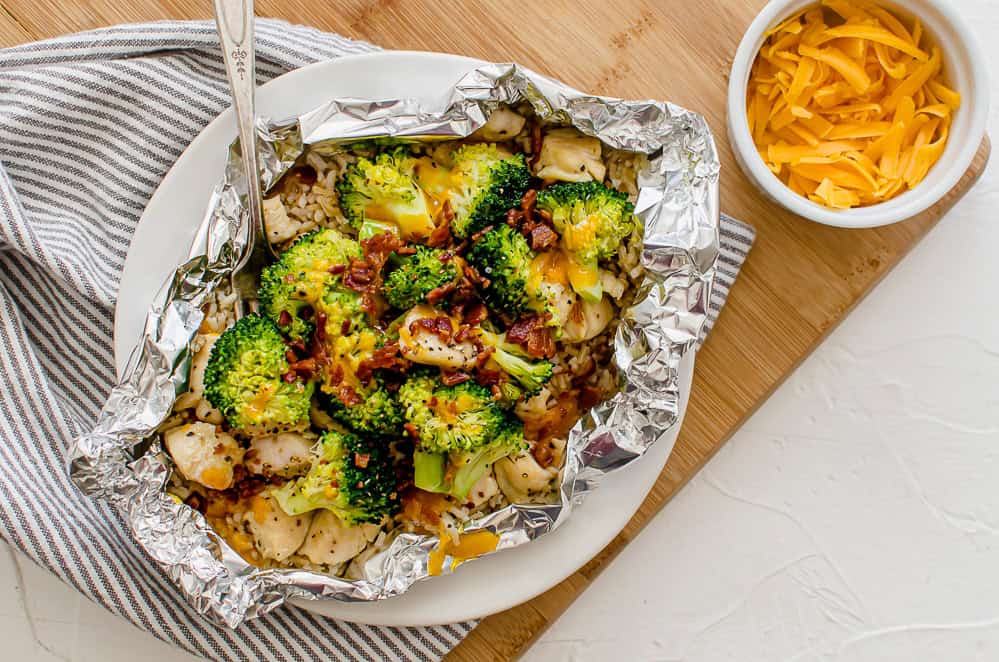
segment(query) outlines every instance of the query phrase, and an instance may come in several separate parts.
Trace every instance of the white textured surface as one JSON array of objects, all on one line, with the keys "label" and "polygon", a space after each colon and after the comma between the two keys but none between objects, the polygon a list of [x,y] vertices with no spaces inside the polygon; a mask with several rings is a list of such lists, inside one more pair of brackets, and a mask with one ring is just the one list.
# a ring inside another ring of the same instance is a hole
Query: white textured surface
[{"label": "white textured surface", "polygon": [[[524,658],[529,662],[624,660],[631,662],[841,662],[982,661],[999,659],[999,316],[999,278],[999,174],[993,164],[978,185],[882,283],[596,581]],[[91,604],[28,561],[0,549],[0,635],[6,660],[134,661],[139,650],[144,662],[194,660]],[[999,58],[999,5],[992,0],[957,1],[976,30],[994,67]],[[999,112],[992,108],[990,130],[997,136]],[[999,86],[993,73],[992,97],[999,106]]]}]

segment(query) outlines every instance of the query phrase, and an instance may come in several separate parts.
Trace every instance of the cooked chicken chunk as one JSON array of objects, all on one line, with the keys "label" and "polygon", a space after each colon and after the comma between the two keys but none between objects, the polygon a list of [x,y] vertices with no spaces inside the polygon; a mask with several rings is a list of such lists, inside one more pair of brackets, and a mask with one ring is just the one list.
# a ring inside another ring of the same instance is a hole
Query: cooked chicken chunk
[{"label": "cooked chicken chunk", "polygon": [[313,563],[327,565],[338,565],[351,559],[361,552],[370,541],[374,540],[380,530],[378,524],[367,524],[352,526],[345,525],[332,511],[321,510],[316,512],[304,543],[297,551],[310,559]]},{"label": "cooked chicken chunk", "polygon": [[406,316],[399,330],[399,342],[402,355],[408,360],[418,363],[452,369],[471,368],[475,366],[477,354],[474,344],[468,340],[456,342],[451,338],[446,340],[436,332],[420,327],[418,322],[422,319],[439,320],[447,320],[451,330],[448,336],[457,330],[457,326],[444,312],[423,303],[414,307]]},{"label": "cooked chicken chunk", "polygon": [[197,482],[211,489],[222,490],[229,488],[233,482],[233,467],[242,462],[244,451],[233,437],[227,433],[218,431],[215,425],[202,422],[196,422],[171,429],[164,433],[164,444],[181,475],[190,480]]},{"label": "cooked chicken chunk", "polygon": [[499,488],[511,503],[522,503],[536,501],[538,496],[550,493],[554,487],[553,483],[558,474],[557,469],[553,466],[546,468],[541,467],[529,452],[523,451],[519,455],[501,459],[495,463],[494,470]]},{"label": "cooked chicken chunk", "polygon": [[315,441],[298,432],[283,432],[279,434],[253,438],[246,454],[244,463],[248,471],[255,474],[279,476],[287,478],[293,477],[305,472],[312,463],[311,449]]},{"label": "cooked chicken chunk", "polygon": [[500,107],[491,114],[486,122],[473,136],[488,141],[504,141],[512,139],[520,133],[527,119],[517,113],[505,107]]},{"label": "cooked chicken chunk", "polygon": [[601,158],[601,143],[597,138],[586,136],[574,128],[561,128],[548,131],[544,136],[542,147],[536,169],[536,173],[539,178],[550,181],[555,180],[577,182],[594,180],[603,181],[606,172],[606,168]]},{"label": "cooked chicken chunk", "polygon": [[286,514],[268,491],[252,497],[250,510],[244,517],[256,547],[263,556],[281,562],[294,554],[302,544],[310,527],[313,516],[311,512],[292,517]]},{"label": "cooked chicken chunk", "polygon": [[608,297],[604,296],[598,303],[587,302],[580,299],[576,301],[571,311],[565,319],[563,330],[562,340],[571,343],[581,342],[592,339],[601,333],[613,318],[614,309],[610,302]]}]

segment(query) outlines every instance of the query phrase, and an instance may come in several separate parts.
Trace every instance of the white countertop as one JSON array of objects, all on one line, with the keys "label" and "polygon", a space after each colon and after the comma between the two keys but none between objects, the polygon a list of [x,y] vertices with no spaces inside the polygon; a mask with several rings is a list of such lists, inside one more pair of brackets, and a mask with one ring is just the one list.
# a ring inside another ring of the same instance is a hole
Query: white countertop
[{"label": "white countertop", "polygon": [[[965,661],[999,659],[999,366],[999,190],[999,172],[993,163],[977,186],[873,292],[631,544],[524,657],[529,662],[624,660],[631,662],[700,662]],[[97,607],[22,557],[4,549],[0,551],[0,635],[6,660],[134,661],[140,649],[143,662],[195,660]],[[992,0],[955,0],[979,35],[993,68],[991,133],[999,136],[999,4]]]}]

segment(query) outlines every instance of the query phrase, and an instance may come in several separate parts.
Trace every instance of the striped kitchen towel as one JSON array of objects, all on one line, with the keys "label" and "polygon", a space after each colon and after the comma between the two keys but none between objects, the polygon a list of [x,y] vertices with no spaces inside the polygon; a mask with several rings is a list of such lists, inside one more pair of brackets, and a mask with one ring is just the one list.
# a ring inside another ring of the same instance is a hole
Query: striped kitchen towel
[{"label": "striped kitchen towel", "polygon": [[[213,660],[437,660],[472,629],[474,622],[428,628],[382,628],[331,621],[289,606],[230,631],[207,620],[188,605],[178,590],[133,543],[125,527],[107,505],[82,496],[67,478],[65,450],[71,438],[91,428],[115,380],[112,352],[112,321],[119,278],[133,231],[150,196],[177,157],[206,124],[230,104],[213,23],[202,21],[121,26],[0,50],[0,537],[91,599],[157,637]],[[374,50],[373,46],[308,28],[260,19],[257,26],[259,83],[314,61]],[[712,324],[754,238],[751,227],[725,218],[722,225],[723,251],[709,320]]]}]

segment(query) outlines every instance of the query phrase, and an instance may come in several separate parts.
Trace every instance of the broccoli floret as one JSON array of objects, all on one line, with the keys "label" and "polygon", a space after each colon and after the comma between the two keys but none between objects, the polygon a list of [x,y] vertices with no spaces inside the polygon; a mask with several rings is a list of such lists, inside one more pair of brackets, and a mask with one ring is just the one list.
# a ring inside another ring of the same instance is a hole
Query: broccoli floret
[{"label": "broccoli floret", "polygon": [[554,366],[549,360],[531,361],[519,346],[506,341],[505,334],[495,334],[485,330],[480,330],[480,337],[485,345],[495,349],[489,359],[493,361],[522,387],[524,395],[529,397],[537,394],[541,389],[552,377]]},{"label": "broccoli floret", "polygon": [[537,208],[550,212],[554,227],[561,236],[561,244],[569,253],[573,264],[569,271],[570,282],[574,290],[588,301],[599,301],[602,295],[599,279],[598,261],[610,258],[617,254],[621,243],[635,228],[634,205],[628,201],[626,194],[605,186],[599,182],[592,181],[554,184],[538,193]]},{"label": "broccoli floret", "polygon": [[402,408],[394,395],[388,391],[379,379],[375,378],[365,387],[358,389],[358,394],[363,401],[355,405],[346,405],[336,396],[320,391],[318,401],[322,409],[333,418],[357,433],[369,435],[398,436],[402,429],[403,421]]},{"label": "broccoli floret", "polygon": [[273,494],[283,510],[291,516],[318,509],[329,509],[348,525],[380,521],[395,511],[398,505],[395,476],[389,454],[383,443],[352,434],[329,430],[322,435],[313,451],[312,465],[307,474],[276,489]]},{"label": "broccoli floret", "polygon": [[286,347],[280,332],[272,322],[253,313],[240,319],[217,340],[209,357],[205,372],[205,395],[211,405],[222,412],[233,428],[285,426],[308,420],[310,401],[314,386],[297,379],[288,384],[282,377],[289,372],[289,364],[285,356]]},{"label": "broccoli floret", "polygon": [[262,270],[259,294],[262,314],[271,320],[292,339],[299,339],[308,335],[313,327],[315,315],[303,315],[308,305],[312,312],[335,305],[337,310],[350,319],[363,318],[359,295],[343,286],[341,275],[331,273],[330,269],[338,265],[347,265],[351,258],[361,257],[361,248],[357,242],[333,229],[324,229],[303,236],[281,255],[277,262]]},{"label": "broccoli floret", "polygon": [[525,446],[522,423],[493,399],[489,390],[470,381],[448,387],[427,372],[412,375],[399,391],[399,399],[405,408],[407,421],[415,426],[419,440],[414,455],[414,485],[423,490],[449,493],[459,498],[465,498],[471,488],[496,460],[518,451]]},{"label": "broccoli floret", "polygon": [[415,182],[414,175],[417,161],[406,147],[398,147],[378,155],[372,160],[362,157],[344,172],[337,184],[340,206],[349,222],[359,232],[368,221],[396,224],[403,239],[409,240],[429,236],[435,227],[425,195]]},{"label": "broccoli floret", "polygon": [[390,305],[401,310],[407,310],[424,301],[427,294],[434,289],[454,280],[459,276],[453,260],[446,257],[445,252],[441,250],[418,246],[415,254],[405,257],[396,269],[390,272],[384,282],[383,292]]},{"label": "broccoli floret", "polygon": [[452,191],[451,203],[455,216],[450,228],[454,235],[463,238],[469,237],[490,224],[501,222],[509,209],[518,207],[522,198],[529,186],[530,172],[522,154],[510,156],[500,152],[494,144],[468,144],[456,150],[453,155],[454,166],[451,177],[460,184],[458,188]]},{"label": "broccoli floret", "polygon": [[509,226],[504,224],[490,231],[475,243],[466,256],[469,263],[483,276],[489,280],[488,287],[483,288],[482,295],[485,301],[490,307],[502,311],[515,318],[520,316],[529,306],[530,296],[528,289],[528,280],[534,254],[523,235]]}]

